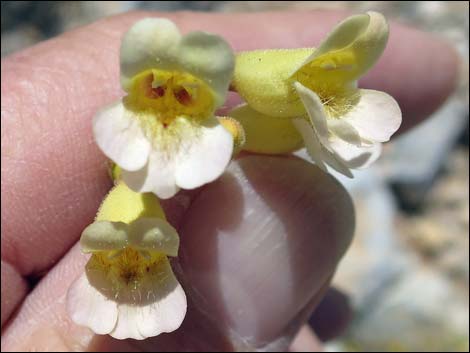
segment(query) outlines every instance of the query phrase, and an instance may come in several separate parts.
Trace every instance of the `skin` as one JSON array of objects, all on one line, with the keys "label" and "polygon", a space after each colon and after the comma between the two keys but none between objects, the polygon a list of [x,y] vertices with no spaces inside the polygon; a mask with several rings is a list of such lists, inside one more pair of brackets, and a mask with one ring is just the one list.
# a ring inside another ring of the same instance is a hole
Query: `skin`
[{"label": "skin", "polygon": [[[341,185],[309,163],[289,157],[244,155],[232,163],[227,172],[217,181],[200,189],[181,193],[163,204],[169,219],[181,235],[180,262],[174,265],[188,295],[188,315],[179,331],[143,341],[118,341],[106,336],[95,336],[88,329],[72,324],[65,311],[64,299],[68,287],[81,272],[87,260],[76,244],[82,230],[92,221],[100,202],[111,186],[104,157],[92,140],[91,118],[99,108],[120,98],[118,52],[121,35],[137,20],[149,16],[163,16],[175,21],[182,31],[203,30],[223,35],[236,51],[263,48],[289,48],[315,46],[337,22],[346,17],[347,12],[299,12],[235,14],[173,13],[169,14],[136,12],[103,19],[2,59],[1,191],[2,195],[1,285],[2,351],[23,350],[227,350],[265,347],[284,350],[325,294],[338,262],[350,243],[354,229],[354,212],[351,200]],[[443,102],[455,86],[458,58],[451,47],[428,34],[392,23],[389,43],[381,60],[362,80],[361,86],[387,92],[396,98],[403,111],[402,133],[422,121]],[[320,347],[311,330],[304,327],[294,342],[292,350],[316,350]]]}]

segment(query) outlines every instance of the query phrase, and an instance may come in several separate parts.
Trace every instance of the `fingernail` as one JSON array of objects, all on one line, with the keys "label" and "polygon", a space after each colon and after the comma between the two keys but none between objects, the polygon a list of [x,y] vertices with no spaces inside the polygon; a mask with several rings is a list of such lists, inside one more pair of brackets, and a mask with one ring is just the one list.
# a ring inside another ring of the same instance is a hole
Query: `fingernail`
[{"label": "fingernail", "polygon": [[233,163],[219,180],[207,186],[193,201],[186,214],[180,230],[181,236],[181,265],[190,295],[198,308],[226,331],[255,347],[263,346],[279,338],[300,312],[307,306],[334,271],[339,260],[350,242],[354,226],[354,215],[351,200],[342,187],[330,176],[304,161],[292,158],[259,156],[246,156]]}]

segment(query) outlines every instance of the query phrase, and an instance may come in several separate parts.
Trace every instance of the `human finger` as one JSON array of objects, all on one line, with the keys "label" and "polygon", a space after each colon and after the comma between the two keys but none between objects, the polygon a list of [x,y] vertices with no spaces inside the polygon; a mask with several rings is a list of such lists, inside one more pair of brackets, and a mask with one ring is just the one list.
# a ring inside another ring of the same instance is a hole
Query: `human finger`
[{"label": "human finger", "polygon": [[25,301],[18,313],[4,331],[2,339],[2,350],[149,350],[205,350],[261,349],[268,347],[284,350],[326,291],[337,264],[351,241],[354,227],[354,211],[349,195],[336,180],[305,161],[293,158],[260,156],[246,156],[234,162],[220,179],[202,189],[186,211],[180,227],[181,244],[179,277],[188,295],[189,312],[181,328],[173,333],[142,341],[127,340],[119,342],[107,336],[95,336],[87,329],[79,327],[72,323],[65,310],[65,295],[70,283],[83,271],[86,258],[76,246],[49,272]]}]

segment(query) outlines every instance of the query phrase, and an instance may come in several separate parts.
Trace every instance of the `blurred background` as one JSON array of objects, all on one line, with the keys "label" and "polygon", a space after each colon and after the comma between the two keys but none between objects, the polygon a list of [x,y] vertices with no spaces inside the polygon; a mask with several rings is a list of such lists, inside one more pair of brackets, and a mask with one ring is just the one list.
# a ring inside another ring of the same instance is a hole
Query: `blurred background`
[{"label": "blurred background", "polygon": [[461,78],[455,94],[424,124],[386,145],[383,157],[371,169],[358,173],[353,181],[337,176],[352,194],[357,210],[358,227],[355,240],[337,272],[333,285],[348,294],[353,313],[353,320],[341,338],[326,343],[326,350],[334,351],[469,351],[469,345],[469,114],[468,102],[469,2],[435,1],[430,2],[386,1],[320,1],[312,2],[290,1],[75,1],[1,1],[1,56],[6,55],[71,29],[110,15],[135,9],[150,9],[164,11],[188,10],[229,12],[298,9],[349,9],[355,12],[374,10],[381,12],[390,20],[396,20],[436,34],[452,42],[462,57]]}]

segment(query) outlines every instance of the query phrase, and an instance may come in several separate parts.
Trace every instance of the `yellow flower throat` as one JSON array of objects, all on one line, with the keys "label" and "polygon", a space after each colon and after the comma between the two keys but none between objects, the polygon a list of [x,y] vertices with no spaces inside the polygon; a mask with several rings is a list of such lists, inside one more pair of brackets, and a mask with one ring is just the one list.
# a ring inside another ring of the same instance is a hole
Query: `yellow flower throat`
[{"label": "yellow flower throat", "polygon": [[210,88],[206,83],[194,76],[186,72],[150,69],[140,73],[133,78],[131,88],[128,95],[124,101],[127,107],[142,114],[145,120],[154,119],[165,127],[170,124],[176,118],[182,116],[190,118],[193,120],[202,120],[208,117],[214,111],[214,94]]},{"label": "yellow flower throat", "polygon": [[168,261],[164,254],[147,251],[143,252],[129,247],[127,247],[121,250],[97,252],[93,254],[87,265],[87,271],[100,273],[104,274],[106,281],[110,282],[111,293],[118,293],[115,295],[126,295],[134,291],[138,291],[141,287],[160,274],[162,263]]},{"label": "yellow flower throat", "polygon": [[359,98],[358,91],[356,87],[352,85],[353,80],[351,78],[354,73],[354,67],[355,57],[353,52],[347,50],[345,51],[337,51],[325,54],[320,56],[297,71],[293,78],[317,94],[322,102],[327,116],[331,118],[337,118],[346,114],[349,110],[353,108]]}]

